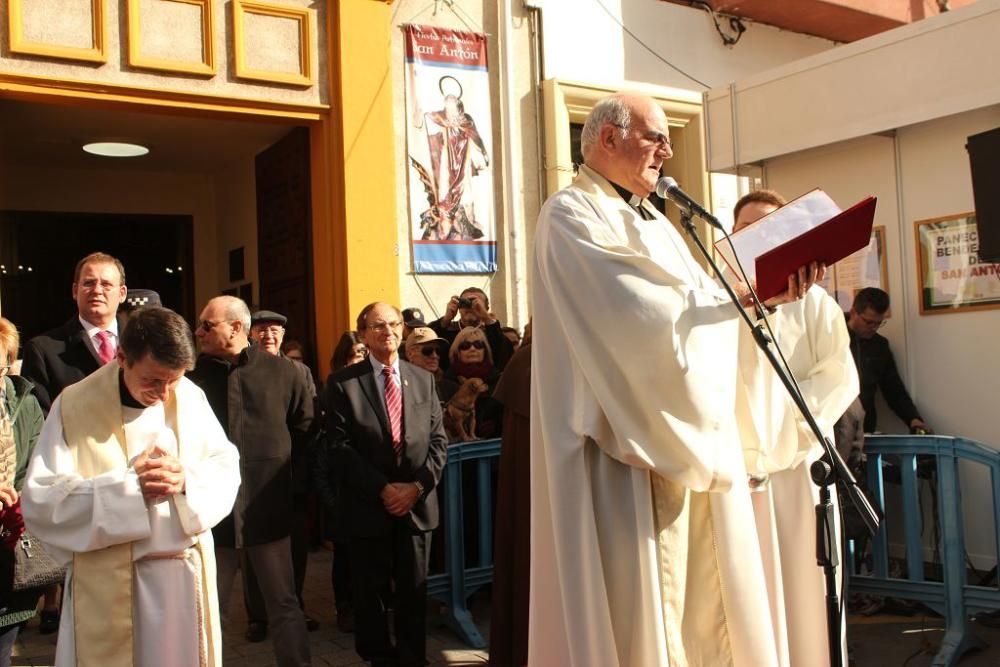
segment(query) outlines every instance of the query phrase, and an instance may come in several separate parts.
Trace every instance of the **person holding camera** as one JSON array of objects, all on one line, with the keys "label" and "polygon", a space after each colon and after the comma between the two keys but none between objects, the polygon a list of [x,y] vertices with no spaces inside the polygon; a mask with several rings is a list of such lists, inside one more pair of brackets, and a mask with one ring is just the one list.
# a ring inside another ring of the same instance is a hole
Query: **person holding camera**
[{"label": "person holding camera", "polygon": [[[445,340],[450,348],[461,329],[469,327],[482,328],[492,351],[494,367],[501,372],[514,352],[514,345],[504,334],[501,323],[489,309],[489,299],[482,289],[475,287],[468,287],[457,296],[452,296],[442,317],[428,325],[439,337]],[[448,359],[441,359],[442,366],[448,363]]]}]

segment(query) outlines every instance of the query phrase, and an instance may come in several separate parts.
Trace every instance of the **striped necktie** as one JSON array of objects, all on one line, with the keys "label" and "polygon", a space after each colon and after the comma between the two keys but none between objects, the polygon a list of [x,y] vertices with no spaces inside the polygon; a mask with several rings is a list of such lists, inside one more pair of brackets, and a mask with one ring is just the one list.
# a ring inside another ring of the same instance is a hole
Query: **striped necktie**
[{"label": "striped necktie", "polygon": [[394,450],[399,457],[402,447],[402,406],[401,391],[394,380],[395,370],[392,366],[385,366],[382,370],[384,381],[386,406],[390,424]]},{"label": "striped necktie", "polygon": [[106,364],[112,360],[115,356],[115,350],[111,341],[112,334],[108,331],[102,331],[97,332],[96,336],[100,342],[98,348],[98,356],[102,365]]}]

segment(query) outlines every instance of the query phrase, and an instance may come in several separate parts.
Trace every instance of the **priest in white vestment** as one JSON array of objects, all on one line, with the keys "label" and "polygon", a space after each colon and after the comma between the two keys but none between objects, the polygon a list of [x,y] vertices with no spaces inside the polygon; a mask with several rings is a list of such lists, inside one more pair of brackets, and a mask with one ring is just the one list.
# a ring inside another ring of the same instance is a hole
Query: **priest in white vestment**
[{"label": "priest in white vestment", "polygon": [[[533,273],[532,500],[529,659],[530,667],[728,667],[766,667],[779,664],[736,416],[738,323],[735,307],[691,256],[681,235],[644,199],[654,189],[662,162],[672,155],[666,116],[652,99],[633,95],[616,95],[597,103],[589,116],[580,141],[585,160],[573,185],[553,195],[542,208],[536,233]],[[799,298],[823,270],[813,265],[790,279],[789,291],[774,302]]]},{"label": "priest in white vestment", "polygon": [[[741,433],[749,473],[762,482],[752,499],[763,553],[781,666],[829,665],[824,570],[816,564],[816,526],[815,507],[819,500],[819,487],[811,481],[810,466],[825,452],[748,332],[742,332],[740,344],[741,391],[745,391],[747,400],[737,403],[748,411],[739,422],[745,426]],[[859,381],[849,346],[849,337],[841,307],[820,285],[813,285],[802,300],[781,305],[769,319],[774,336],[805,401],[823,433],[833,442],[833,426],[858,396]],[[749,192],[734,206],[734,233],[784,205],[785,200],[775,192],[766,190]],[[838,510],[835,512],[838,556],[842,553]],[[830,487],[835,510],[838,504],[835,487]],[[844,644],[841,649],[846,664],[847,651]],[[841,562],[837,581],[844,575]]]},{"label": "priest in white vestment", "polygon": [[240,482],[237,450],[226,438],[202,391],[183,376],[194,363],[194,348],[190,330],[181,316],[161,307],[146,307],[134,313],[122,333],[116,360],[61,393],[51,407],[27,474],[21,501],[27,530],[46,544],[53,557],[68,566],[56,658],[56,666],[221,666],[222,654],[211,528],[231,511]]}]

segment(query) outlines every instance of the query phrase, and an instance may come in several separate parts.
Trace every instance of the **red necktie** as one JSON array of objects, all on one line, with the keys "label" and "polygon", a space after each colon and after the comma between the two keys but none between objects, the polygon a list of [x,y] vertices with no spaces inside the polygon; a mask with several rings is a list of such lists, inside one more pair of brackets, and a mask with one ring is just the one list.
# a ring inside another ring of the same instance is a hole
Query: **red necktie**
[{"label": "red necktie", "polygon": [[393,378],[395,371],[393,367],[386,366],[382,369],[385,385],[385,396],[387,409],[391,430],[394,449],[398,457],[400,455],[402,446],[402,423],[401,419],[402,415],[402,404],[400,388],[396,384]]},{"label": "red necktie", "polygon": [[102,365],[106,364],[112,360],[115,355],[115,351],[111,341],[112,334],[107,331],[99,331],[96,335],[100,341],[98,349],[98,356]]}]

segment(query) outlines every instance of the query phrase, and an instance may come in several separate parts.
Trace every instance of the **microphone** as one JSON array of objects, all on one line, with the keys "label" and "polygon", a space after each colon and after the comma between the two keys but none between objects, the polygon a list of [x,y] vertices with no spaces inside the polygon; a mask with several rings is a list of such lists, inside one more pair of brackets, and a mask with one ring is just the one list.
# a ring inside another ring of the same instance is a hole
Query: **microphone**
[{"label": "microphone", "polygon": [[662,198],[671,200],[680,207],[695,215],[718,229],[725,231],[720,221],[707,211],[689,195],[680,188],[675,179],[668,177],[662,177],[657,181],[655,189],[657,195]]}]

